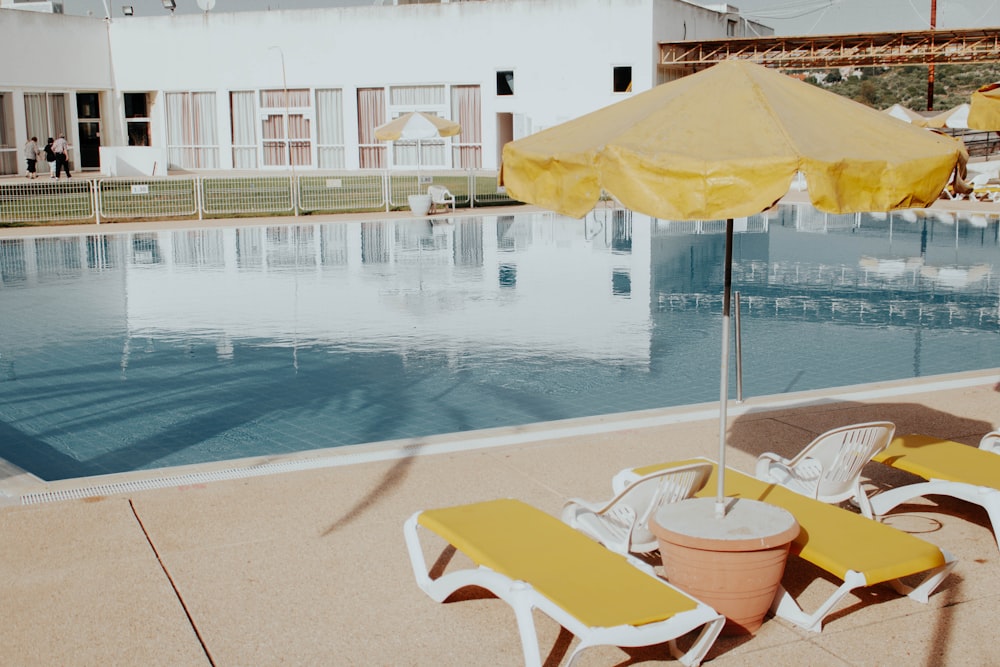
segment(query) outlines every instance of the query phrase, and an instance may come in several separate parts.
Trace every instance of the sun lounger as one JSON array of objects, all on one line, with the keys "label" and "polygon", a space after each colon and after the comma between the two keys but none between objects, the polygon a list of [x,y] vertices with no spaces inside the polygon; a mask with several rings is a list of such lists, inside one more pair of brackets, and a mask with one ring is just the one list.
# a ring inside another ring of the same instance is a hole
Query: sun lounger
[{"label": "sun lounger", "polygon": [[990,439],[984,438],[979,448],[956,442],[923,435],[910,434],[895,438],[889,447],[876,456],[873,460],[910,473],[927,480],[896,487],[871,496],[871,505],[876,515],[883,515],[900,505],[915,498],[931,495],[949,496],[979,505],[986,510],[995,534],[1000,522],[1000,457],[989,449]]},{"label": "sun lounger", "polygon": [[[832,612],[836,604],[856,588],[888,583],[900,593],[924,603],[957,563],[951,554],[926,541],[844,509],[807,497],[775,484],[766,483],[727,467],[725,495],[764,501],[786,509],[794,515],[801,528],[799,535],[792,543],[790,553],[826,571],[844,583],[812,613],[806,613],[787,590],[780,588],[771,608],[775,615],[811,631],[821,631],[824,618]],[[633,480],[662,468],[701,462],[706,459],[697,459],[624,470],[614,476],[614,489],[621,489]],[[712,495],[716,486],[714,469],[712,477],[698,496]],[[922,574],[923,580],[915,587],[906,586],[900,579]]]},{"label": "sun lounger", "polygon": [[[708,606],[688,596],[656,576],[652,568],[631,557],[613,553],[556,518],[520,501],[504,499],[414,513],[405,523],[404,533],[417,583],[433,600],[442,601],[461,588],[473,585],[488,590],[514,608],[526,665],[542,665],[532,610],[537,608],[581,639],[570,657],[570,663],[586,648],[597,645],[644,646],[668,642],[671,653],[685,665],[699,665],[721,630],[726,619]],[[429,572],[417,527],[431,531],[472,560],[476,566],[442,573]],[[693,631],[700,631],[687,652],[682,654],[674,640]]]}]

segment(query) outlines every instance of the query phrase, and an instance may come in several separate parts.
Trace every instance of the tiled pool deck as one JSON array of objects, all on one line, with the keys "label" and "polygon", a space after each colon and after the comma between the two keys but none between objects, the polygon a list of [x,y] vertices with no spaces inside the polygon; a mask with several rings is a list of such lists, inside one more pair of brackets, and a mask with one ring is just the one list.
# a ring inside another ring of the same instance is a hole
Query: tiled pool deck
[{"label": "tiled pool deck", "polygon": [[[520,645],[513,613],[505,603],[475,596],[447,604],[434,603],[415,586],[402,536],[402,522],[416,510],[500,497],[517,497],[555,515],[569,496],[608,498],[612,473],[625,467],[694,456],[716,456],[715,404],[668,409],[314,453],[280,460],[243,462],[269,474],[193,483],[204,470],[209,476],[235,464],[43,485],[10,469],[0,481],[9,503],[0,509],[0,583],[5,614],[0,632],[4,665],[521,665]],[[960,564],[925,606],[877,586],[846,598],[818,635],[770,618],[755,637],[721,639],[709,654],[710,665],[995,665],[993,621],[1000,613],[1000,555],[985,513],[976,507],[942,498],[901,507],[886,522],[949,549]],[[729,465],[747,472],[763,450],[791,455],[815,435],[836,425],[880,419],[895,421],[898,433],[919,432],[975,445],[982,434],[1000,425],[1000,368],[974,373],[752,399],[731,409]],[[577,665],[669,664],[664,646],[637,649],[598,648],[584,652]],[[545,665],[565,664],[569,641],[552,621],[538,616]],[[99,484],[116,493],[28,505],[13,504],[22,494],[72,493]],[[881,488],[909,481],[908,476],[872,463],[866,470],[873,485]],[[785,586],[796,591],[816,574],[811,567],[793,559],[786,573]],[[828,594],[834,584],[824,578],[802,592],[806,602]]]}]

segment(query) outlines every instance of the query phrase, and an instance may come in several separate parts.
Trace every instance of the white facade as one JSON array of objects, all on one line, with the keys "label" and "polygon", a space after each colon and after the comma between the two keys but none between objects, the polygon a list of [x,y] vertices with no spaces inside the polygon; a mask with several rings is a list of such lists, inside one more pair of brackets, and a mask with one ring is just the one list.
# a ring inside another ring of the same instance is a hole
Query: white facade
[{"label": "white facade", "polygon": [[[172,15],[104,19],[0,10],[0,60],[18,65],[0,70],[0,174],[24,173],[20,147],[31,133],[44,138],[63,129],[72,143],[74,168],[101,171],[99,147],[149,146],[165,154],[171,169],[302,169],[416,168],[496,168],[503,143],[612,103],[680,75],[657,67],[659,42],[772,33],[768,27],[744,22],[735,8],[723,4],[715,11],[681,0],[492,0],[483,2],[366,6],[324,9]],[[390,147],[370,137],[373,127],[409,110],[430,111],[462,122],[464,132],[456,138]]]}]

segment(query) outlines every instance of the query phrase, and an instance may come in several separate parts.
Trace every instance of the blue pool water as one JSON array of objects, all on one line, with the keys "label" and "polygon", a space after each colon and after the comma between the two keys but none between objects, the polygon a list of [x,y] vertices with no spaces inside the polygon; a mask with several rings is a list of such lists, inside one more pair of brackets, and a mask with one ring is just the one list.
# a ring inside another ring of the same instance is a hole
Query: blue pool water
[{"label": "blue pool water", "polygon": [[[622,211],[599,211],[580,221],[544,213],[365,222],[323,222],[156,232],[97,231],[87,235],[4,239],[0,245],[0,456],[46,480],[170,466],[717,400],[723,223],[672,223]],[[939,213],[831,216],[805,206],[782,206],[773,213],[736,221],[734,287],[742,293],[744,395],[754,396],[1000,366],[1000,242],[997,217],[960,217]]]}]

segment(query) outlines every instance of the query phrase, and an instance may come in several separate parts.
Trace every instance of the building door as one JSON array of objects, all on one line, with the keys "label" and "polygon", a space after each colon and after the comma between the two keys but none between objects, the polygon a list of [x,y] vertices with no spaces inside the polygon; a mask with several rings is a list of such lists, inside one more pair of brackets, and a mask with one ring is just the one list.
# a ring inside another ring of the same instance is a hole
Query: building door
[{"label": "building door", "polygon": [[77,102],[78,134],[79,143],[78,148],[79,163],[77,167],[81,170],[100,170],[101,121],[100,108],[100,94],[96,92],[78,92],[76,98]]}]

